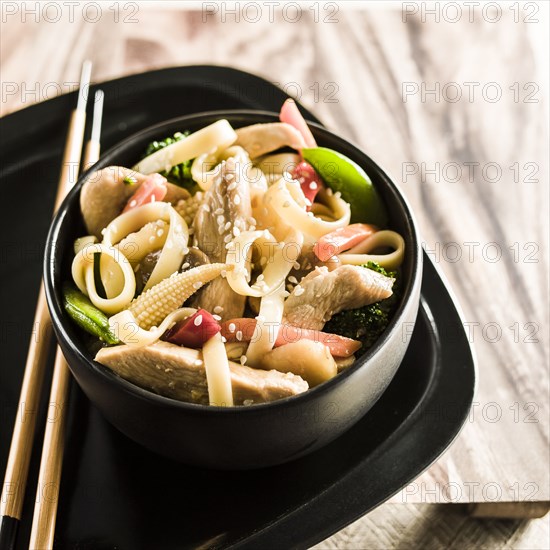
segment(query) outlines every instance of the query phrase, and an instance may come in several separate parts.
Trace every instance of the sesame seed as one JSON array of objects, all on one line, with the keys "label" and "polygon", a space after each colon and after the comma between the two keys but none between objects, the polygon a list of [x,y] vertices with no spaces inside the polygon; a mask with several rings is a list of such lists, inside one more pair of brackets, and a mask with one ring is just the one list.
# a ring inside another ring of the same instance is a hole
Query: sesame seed
[{"label": "sesame seed", "polygon": [[299,270],[301,266],[300,266],[299,262],[295,261],[297,262],[294,262],[293,266],[295,270]]},{"label": "sesame seed", "polygon": [[234,182],[228,185],[227,190],[228,191],[233,191],[237,186],[237,181],[234,181]]},{"label": "sesame seed", "polygon": [[210,206],[208,204],[204,204],[202,207],[206,212],[210,212]]},{"label": "sesame seed", "polygon": [[[229,234],[224,237],[224,243],[230,244],[229,243],[232,239],[232,238],[231,234]],[[226,247],[227,249],[227,246]]]},{"label": "sesame seed", "polygon": [[135,207],[137,205],[137,201],[135,199],[131,201],[129,206],[131,207]]},{"label": "sesame seed", "polygon": [[238,341],[242,341],[243,336],[242,331],[239,330],[238,332],[237,330],[236,337]]},{"label": "sesame seed", "polygon": [[299,285],[297,285],[294,290],[294,292],[295,296],[299,296],[303,294],[305,291],[305,289]]},{"label": "sesame seed", "polygon": [[181,269],[185,269],[184,270],[190,267],[190,263],[187,262],[185,263],[181,266]]},{"label": "sesame seed", "polygon": [[222,342],[222,343],[226,343],[227,341],[227,339],[226,338],[222,336],[221,338]]},{"label": "sesame seed", "polygon": [[234,323],[230,323],[228,326],[228,329],[230,333],[234,333],[236,329],[236,325]]},{"label": "sesame seed", "polygon": [[222,270],[220,274],[222,278],[226,278],[227,274],[227,271],[226,270]]},{"label": "sesame seed", "polygon": [[318,188],[318,184],[316,182],[312,181],[309,185],[309,188],[312,190],[314,190]]},{"label": "sesame seed", "polygon": [[341,196],[341,192],[339,191],[335,193],[334,196],[335,198],[339,199]]},{"label": "sesame seed", "polygon": [[225,217],[222,215],[218,215],[217,217],[217,221],[218,225],[223,225],[225,222]]},{"label": "sesame seed", "polygon": [[228,221],[225,225],[224,227],[224,231],[230,230],[229,229],[231,226],[231,222]]},{"label": "sesame seed", "polygon": [[254,231],[256,230],[256,226],[255,225],[251,225],[249,228],[250,231]]},{"label": "sesame seed", "polygon": [[233,178],[234,180],[234,174],[229,173],[225,175],[226,179],[226,180],[231,181]]},{"label": "sesame seed", "polygon": [[194,325],[196,326],[200,326],[203,320],[203,316],[202,315],[198,315],[194,320]]},{"label": "sesame seed", "polygon": [[220,215],[224,213],[224,212],[223,208],[219,207],[221,208],[217,208],[214,212],[214,215]]},{"label": "sesame seed", "polygon": [[197,359],[194,361],[194,365],[198,367],[202,366],[203,365],[203,361],[199,359]]},{"label": "sesame seed", "polygon": [[264,276],[265,275],[262,274],[258,275],[257,280],[257,282],[260,282],[264,280]]},{"label": "sesame seed", "polygon": [[290,276],[289,275],[288,280],[290,283],[298,284],[298,282],[295,276]]},{"label": "sesame seed", "polygon": [[155,238],[154,236],[150,236],[148,240],[150,242],[148,243],[153,243],[155,242]]},{"label": "sesame seed", "polygon": [[[240,359],[240,363],[241,365],[245,365],[246,361],[247,361],[247,357],[245,355],[241,355]],[[253,402],[252,400],[247,400],[245,401],[250,401],[250,404],[254,403]]]},{"label": "sesame seed", "polygon": [[185,247],[182,251],[184,255],[190,254],[189,253],[189,248]]},{"label": "sesame seed", "polygon": [[331,188],[328,188],[326,192],[328,193],[326,194],[330,197],[331,196],[333,196],[333,192]]},{"label": "sesame seed", "polygon": [[214,313],[218,314],[222,313],[224,308],[223,307],[218,305],[219,306],[215,306],[213,310],[214,312]]},{"label": "sesame seed", "polygon": [[238,237],[240,234],[241,233],[239,228],[238,227],[234,227],[233,230],[233,235],[236,237]]},{"label": "sesame seed", "polygon": [[221,321],[222,318],[220,318],[222,317],[216,314],[215,314],[212,316],[215,320],[220,321]]},{"label": "sesame seed", "polygon": [[235,205],[239,205],[241,201],[241,200],[239,195],[235,195],[234,200],[235,201],[233,201]]}]

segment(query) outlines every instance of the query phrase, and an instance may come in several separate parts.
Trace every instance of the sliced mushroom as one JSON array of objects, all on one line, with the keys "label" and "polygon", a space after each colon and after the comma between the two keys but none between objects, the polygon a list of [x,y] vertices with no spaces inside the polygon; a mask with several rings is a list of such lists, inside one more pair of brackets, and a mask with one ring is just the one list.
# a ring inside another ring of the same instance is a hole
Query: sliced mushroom
[{"label": "sliced mushroom", "polygon": [[308,382],[311,387],[315,386],[333,377],[337,374],[337,365],[327,346],[321,343],[310,340],[303,339],[296,342],[287,344],[274,349],[265,355],[261,363],[261,367],[267,370],[276,369],[282,372],[289,372],[299,376]]}]

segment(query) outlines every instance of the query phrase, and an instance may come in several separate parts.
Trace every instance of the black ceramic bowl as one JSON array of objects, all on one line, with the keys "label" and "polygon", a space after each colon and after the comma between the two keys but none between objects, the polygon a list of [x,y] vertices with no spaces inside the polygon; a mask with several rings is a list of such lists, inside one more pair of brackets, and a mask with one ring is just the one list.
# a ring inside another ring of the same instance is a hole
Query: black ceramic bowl
[{"label": "black ceramic bowl", "polygon": [[[133,440],[162,455],[197,466],[224,469],[245,469],[269,466],[296,459],[325,445],[346,431],[370,409],[391,381],[404,356],[418,309],[422,270],[420,247],[412,215],[404,198],[385,173],[365,154],[349,143],[318,125],[309,124],[318,144],[342,152],[365,169],[382,195],[390,214],[390,227],[403,235],[406,243],[405,261],[402,267],[403,297],[392,322],[377,342],[353,366],[329,381],[300,395],[274,402],[246,407],[222,408],[190,404],[163,397],[138,387],[114,374],[107,368],[93,361],[93,357],[85,348],[83,334],[63,310],[60,283],[69,278],[75,238],[85,234],[79,208],[79,197],[84,175],[63,202],[52,223],[47,240],[44,269],[46,295],[56,335],[74,377],[87,396],[112,424]],[[156,125],[130,137],[106,153],[92,169],[97,169],[112,165],[133,166],[149,142],[182,130],[194,131],[224,117],[236,128],[259,122],[272,122],[278,120],[277,114],[255,111],[219,111],[181,117]]]}]

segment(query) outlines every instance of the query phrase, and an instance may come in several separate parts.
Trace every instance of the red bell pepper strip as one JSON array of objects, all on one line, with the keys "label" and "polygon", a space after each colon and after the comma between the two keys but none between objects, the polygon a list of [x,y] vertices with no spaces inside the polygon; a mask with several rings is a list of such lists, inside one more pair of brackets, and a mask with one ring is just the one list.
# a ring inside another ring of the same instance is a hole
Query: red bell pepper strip
[{"label": "red bell pepper strip", "polygon": [[311,209],[311,206],[317,194],[324,186],[322,180],[313,167],[305,161],[301,161],[294,169],[291,174],[292,178],[299,182],[305,197],[309,202],[306,207],[307,212]]},{"label": "red bell pepper strip", "polygon": [[166,184],[168,180],[159,174],[156,173],[149,175],[139,188],[130,198],[123,211],[124,212],[151,202],[162,201],[166,195],[168,189]]},{"label": "red bell pepper strip", "polygon": [[324,262],[328,261],[331,257],[351,248],[370,236],[378,230],[376,226],[368,224],[356,223],[334,231],[325,235],[318,240],[314,246],[314,253],[320,260]]},{"label": "red bell pepper strip", "polygon": [[177,322],[172,328],[167,331],[163,337],[164,340],[178,345],[196,349],[202,347],[204,343],[221,330],[220,325],[209,312],[203,309],[199,309],[196,313],[184,320]]},{"label": "red bell pepper strip", "polygon": [[289,98],[284,103],[281,109],[279,117],[281,122],[288,123],[301,133],[308,148],[317,147],[316,142],[306,122],[295,103],[294,100]]},{"label": "red bell pepper strip", "polygon": [[[303,338],[323,343],[328,347],[332,355],[338,357],[349,357],[361,347],[361,342],[338,335],[311,329],[306,329],[283,323],[280,328],[275,342],[274,347],[278,347],[286,344],[295,342]],[[222,334],[228,342],[249,342],[253,337],[257,321],[251,318],[238,318],[224,322],[221,327]]]}]

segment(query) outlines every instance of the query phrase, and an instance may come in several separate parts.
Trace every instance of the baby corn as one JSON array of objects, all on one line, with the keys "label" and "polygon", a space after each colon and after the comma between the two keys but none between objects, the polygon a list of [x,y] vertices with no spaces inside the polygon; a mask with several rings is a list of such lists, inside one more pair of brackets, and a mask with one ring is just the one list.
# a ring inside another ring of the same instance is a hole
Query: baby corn
[{"label": "baby corn", "polygon": [[178,214],[184,219],[188,226],[191,226],[199,207],[202,203],[204,197],[204,193],[199,191],[195,193],[195,195],[185,200],[180,200],[174,207]]},{"label": "baby corn", "polygon": [[147,330],[154,326],[158,326],[168,314],[181,307],[184,301],[203,286],[217,277],[225,270],[231,268],[223,263],[214,263],[199,266],[190,270],[175,274],[157,284],[142,294],[131,303],[128,309],[134,316],[139,326]]}]

